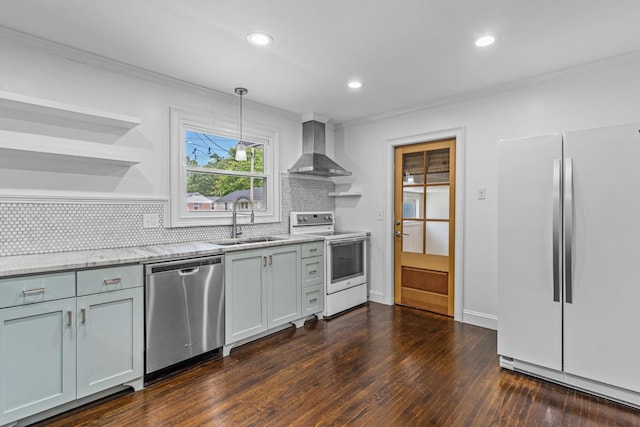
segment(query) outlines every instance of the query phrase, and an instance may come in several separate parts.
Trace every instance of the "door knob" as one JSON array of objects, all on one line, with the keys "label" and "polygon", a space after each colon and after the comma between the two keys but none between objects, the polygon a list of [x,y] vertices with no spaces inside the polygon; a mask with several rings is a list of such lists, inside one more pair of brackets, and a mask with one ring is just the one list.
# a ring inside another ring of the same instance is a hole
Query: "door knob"
[{"label": "door knob", "polygon": [[401,231],[396,231],[395,234],[396,237],[407,236],[409,236],[409,234],[400,232]]}]

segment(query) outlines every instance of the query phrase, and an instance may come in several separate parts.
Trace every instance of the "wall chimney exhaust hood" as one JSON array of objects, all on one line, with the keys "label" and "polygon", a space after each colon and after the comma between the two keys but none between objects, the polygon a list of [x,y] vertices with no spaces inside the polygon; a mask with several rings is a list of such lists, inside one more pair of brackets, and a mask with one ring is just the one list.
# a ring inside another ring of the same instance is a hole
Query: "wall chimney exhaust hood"
[{"label": "wall chimney exhaust hood", "polygon": [[348,176],[352,173],[347,171],[331,159],[325,155],[326,142],[325,139],[326,135],[325,124],[316,120],[311,120],[303,123],[303,154],[288,171],[290,173],[312,175],[325,177],[344,176]]}]

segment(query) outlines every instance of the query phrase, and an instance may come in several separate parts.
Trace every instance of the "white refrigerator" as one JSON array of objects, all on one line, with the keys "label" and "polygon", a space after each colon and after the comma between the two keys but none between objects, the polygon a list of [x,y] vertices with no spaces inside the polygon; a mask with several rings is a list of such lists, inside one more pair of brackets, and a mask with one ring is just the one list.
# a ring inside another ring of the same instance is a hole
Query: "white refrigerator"
[{"label": "white refrigerator", "polygon": [[640,407],[640,123],[576,131],[520,139],[502,140],[498,143],[498,351],[502,367],[527,373]]}]

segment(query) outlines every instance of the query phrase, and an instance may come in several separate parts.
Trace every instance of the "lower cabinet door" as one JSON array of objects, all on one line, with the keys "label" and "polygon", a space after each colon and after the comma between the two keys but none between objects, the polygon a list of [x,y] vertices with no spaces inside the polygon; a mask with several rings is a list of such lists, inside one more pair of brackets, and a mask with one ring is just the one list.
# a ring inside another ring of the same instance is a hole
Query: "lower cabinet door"
[{"label": "lower cabinet door", "polygon": [[273,328],[301,318],[301,283],[300,260],[300,245],[286,245],[271,249],[268,253],[268,266],[270,270],[270,278],[268,295],[269,297],[268,312],[269,316],[268,327]]},{"label": "lower cabinet door", "polygon": [[77,297],[77,397],[80,398],[141,377],[143,372],[143,287],[134,288]]},{"label": "lower cabinet door", "polygon": [[76,340],[75,297],[59,300],[14,307],[0,310],[0,426],[74,400],[76,396]]},{"label": "lower cabinet door", "polygon": [[267,330],[267,255],[265,250],[248,250],[225,255],[225,343],[230,344],[257,334]]}]

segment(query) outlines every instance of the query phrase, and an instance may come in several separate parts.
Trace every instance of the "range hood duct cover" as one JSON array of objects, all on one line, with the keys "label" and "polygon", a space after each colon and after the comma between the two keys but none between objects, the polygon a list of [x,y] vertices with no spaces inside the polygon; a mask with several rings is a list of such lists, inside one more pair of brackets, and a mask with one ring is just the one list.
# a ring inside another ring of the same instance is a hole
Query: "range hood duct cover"
[{"label": "range hood duct cover", "polygon": [[339,176],[348,176],[352,174],[340,166],[330,158],[325,155],[326,141],[325,123],[314,120],[303,123],[303,154],[288,171],[290,173],[314,175],[326,177]]}]

